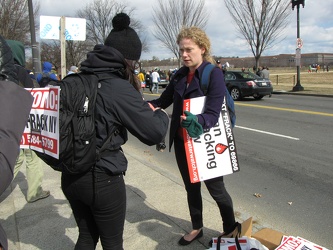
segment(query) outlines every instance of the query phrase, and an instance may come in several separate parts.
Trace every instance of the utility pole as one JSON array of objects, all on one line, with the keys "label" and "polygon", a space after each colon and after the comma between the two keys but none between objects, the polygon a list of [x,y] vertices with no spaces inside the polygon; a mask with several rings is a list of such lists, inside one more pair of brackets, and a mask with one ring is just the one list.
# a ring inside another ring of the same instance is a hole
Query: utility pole
[{"label": "utility pole", "polygon": [[36,77],[38,73],[41,73],[41,66],[39,58],[39,49],[37,41],[36,43],[35,26],[34,20],[33,7],[32,0],[28,0],[29,21],[30,25],[31,41],[32,52],[33,62],[33,71]]},{"label": "utility pole", "polygon": [[297,40],[296,44],[297,44],[296,54],[295,61],[296,59],[297,73],[297,80],[296,84],[293,88],[293,91],[300,91],[304,90],[304,87],[301,86],[300,81],[300,70],[301,52],[301,48],[303,44],[301,39],[300,36],[300,27],[299,10],[301,3],[304,9],[305,0],[291,0],[292,6],[292,10],[294,10],[295,5],[297,8]]}]

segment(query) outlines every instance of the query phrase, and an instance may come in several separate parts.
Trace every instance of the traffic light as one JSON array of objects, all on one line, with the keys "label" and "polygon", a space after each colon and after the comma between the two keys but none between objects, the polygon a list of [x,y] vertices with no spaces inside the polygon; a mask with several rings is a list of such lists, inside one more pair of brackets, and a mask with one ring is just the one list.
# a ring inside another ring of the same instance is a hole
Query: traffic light
[{"label": "traffic light", "polygon": [[301,3],[304,9],[305,1],[306,0],[291,0],[292,6],[292,10],[294,10],[294,7],[300,5]]}]

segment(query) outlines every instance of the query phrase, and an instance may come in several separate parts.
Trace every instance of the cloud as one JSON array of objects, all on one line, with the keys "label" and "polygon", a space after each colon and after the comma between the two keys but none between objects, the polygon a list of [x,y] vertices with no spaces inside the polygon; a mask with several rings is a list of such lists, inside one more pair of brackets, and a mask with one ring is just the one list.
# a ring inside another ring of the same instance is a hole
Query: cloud
[{"label": "cloud", "polygon": [[[319,52],[332,53],[333,43],[333,0],[305,0],[305,8],[300,7],[300,36],[303,40],[302,53],[308,53]],[[252,56],[250,49],[245,40],[237,32],[236,26],[226,8],[223,0],[206,0],[206,5],[209,15],[209,20],[206,29],[206,31],[211,40],[213,55],[220,56],[237,56],[241,57],[248,56]],[[140,20],[145,28],[144,32],[150,47],[150,53],[142,53],[142,59],[151,59],[154,55],[160,59],[173,57],[172,53],[164,47],[152,34],[154,28],[154,24],[152,18],[152,6],[156,6],[158,0],[137,0],[128,2],[129,7],[133,7],[136,9],[134,13],[136,18]],[[47,15],[74,17],[75,12],[89,3],[93,3],[93,0],[72,0],[69,2],[66,0],[42,0],[41,3],[40,15]],[[285,54],[295,53],[297,33],[296,8],[293,12],[290,7],[291,14],[290,19],[290,25],[287,26],[282,35],[285,39],[264,52],[264,55]]]}]

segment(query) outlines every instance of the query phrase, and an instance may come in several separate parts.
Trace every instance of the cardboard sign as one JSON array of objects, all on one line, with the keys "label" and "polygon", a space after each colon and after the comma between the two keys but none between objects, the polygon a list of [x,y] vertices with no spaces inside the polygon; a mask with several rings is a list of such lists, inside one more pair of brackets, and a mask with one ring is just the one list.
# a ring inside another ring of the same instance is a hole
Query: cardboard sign
[{"label": "cardboard sign", "polygon": [[[230,119],[225,101],[224,102],[221,109],[221,113],[217,124],[209,130],[204,130],[204,132],[199,138],[191,138],[184,128],[184,141],[187,160],[191,182],[194,183],[234,173],[239,171],[239,162],[238,160],[236,146]],[[184,100],[184,105],[183,110],[188,111],[194,114],[199,114],[203,112],[206,96]]]},{"label": "cardboard sign", "polygon": [[28,90],[34,98],[28,121],[21,139],[20,148],[30,148],[40,152],[44,152],[49,155],[55,158],[59,159],[59,111],[60,89],[59,87],[47,87],[45,88],[37,88],[31,89],[27,88],[26,90]]}]

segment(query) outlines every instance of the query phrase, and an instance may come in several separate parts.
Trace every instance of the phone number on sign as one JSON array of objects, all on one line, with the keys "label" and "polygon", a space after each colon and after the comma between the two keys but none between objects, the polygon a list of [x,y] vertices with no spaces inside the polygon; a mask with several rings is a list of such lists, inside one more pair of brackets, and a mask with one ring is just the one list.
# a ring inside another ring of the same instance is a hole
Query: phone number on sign
[{"label": "phone number on sign", "polygon": [[237,157],[235,152],[231,152],[230,156],[231,156],[232,163],[233,169],[233,171],[238,171],[239,169],[238,164]]},{"label": "phone number on sign", "polygon": [[49,151],[54,151],[54,140],[46,137],[42,137],[42,138],[38,135],[29,135],[28,133],[27,137],[27,141],[28,139],[29,144],[42,148]]}]

